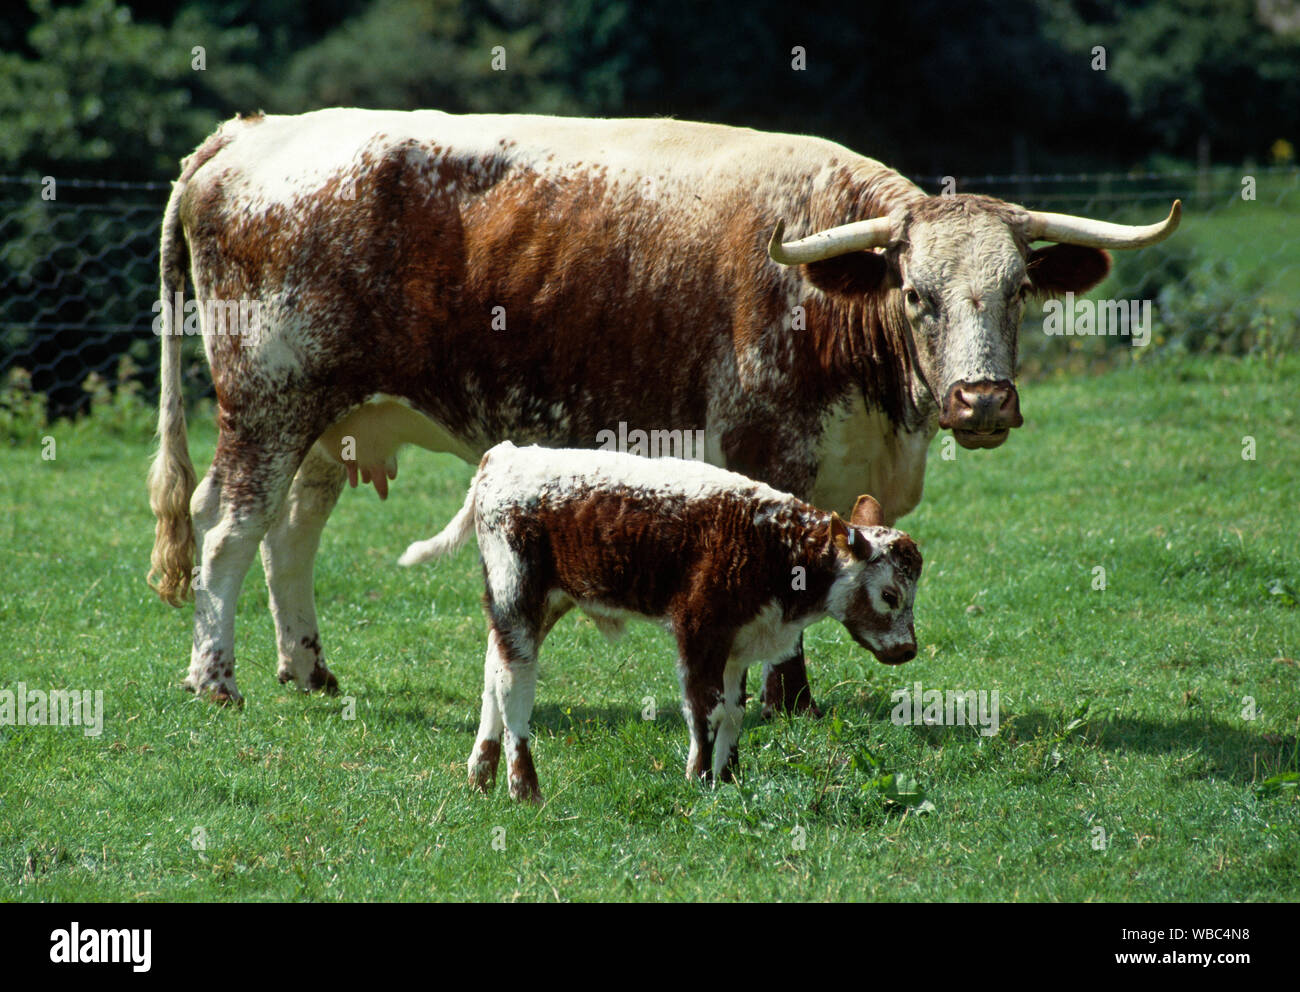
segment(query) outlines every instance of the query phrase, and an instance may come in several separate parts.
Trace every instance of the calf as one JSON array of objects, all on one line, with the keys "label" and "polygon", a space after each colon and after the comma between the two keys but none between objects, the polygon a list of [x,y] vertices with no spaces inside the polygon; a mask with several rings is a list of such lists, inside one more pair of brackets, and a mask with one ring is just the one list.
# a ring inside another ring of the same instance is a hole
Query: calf
[{"label": "calf", "polygon": [[504,730],[508,755],[510,792],[515,799],[541,800],[528,741],[540,644],[557,620],[576,604],[610,638],[621,633],[625,618],[635,615],[662,622],[676,637],[685,716],[691,738],[686,775],[729,780],[738,766],[737,743],[744,712],[743,674],[750,665],[788,657],[805,627],[829,615],[843,623],[854,640],[888,664],[903,664],[916,654],[912,606],[922,561],[909,536],[881,526],[881,506],[870,496],[859,497],[849,522],[749,478],[699,462],[668,458],[652,460],[617,452],[516,447],[507,441],[486,452],[461,510],[439,535],[410,546],[399,561],[408,566],[453,551],[476,529],[485,575],[489,629],[480,728],[468,765],[470,784],[488,792],[494,783]]}]

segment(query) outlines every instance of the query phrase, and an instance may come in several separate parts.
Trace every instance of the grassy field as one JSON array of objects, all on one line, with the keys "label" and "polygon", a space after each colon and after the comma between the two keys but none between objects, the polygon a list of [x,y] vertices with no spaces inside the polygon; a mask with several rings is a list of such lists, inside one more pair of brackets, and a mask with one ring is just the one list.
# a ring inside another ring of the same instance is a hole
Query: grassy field
[{"label": "grassy field", "polygon": [[[1267,781],[1300,770],[1300,559],[1296,495],[1300,490],[1300,360],[1151,362],[1102,377],[1026,385],[1022,397],[1027,425],[997,452],[959,451],[948,461],[936,439],[923,505],[903,522],[927,558],[917,604],[918,659],[899,670],[878,665],[829,620],[808,632],[809,668],[825,718],[761,722],[752,703],[741,744],[744,784],[710,789],[683,780],[686,740],[668,637],[645,624],[611,646],[582,618],[565,619],[543,649],[534,745],[546,805],[526,808],[467,790],[464,766],[477,723],[484,643],[479,571],[472,547],[436,567],[404,571],[394,561],[410,540],[427,537],[458,509],[472,469],[452,459],[411,451],[387,506],[370,491],[347,492],[325,536],[316,582],[327,659],[352,701],[300,695],[276,683],[273,636],[260,569],[250,574],[239,606],[238,672],[247,707],[222,711],[182,692],[192,612],[162,606],[144,585],[153,525],[143,487],[151,443],[139,428],[55,427],[56,458],[32,444],[0,446],[0,687],[103,689],[105,725],[97,738],[76,727],[0,727],[0,897],[7,900],[428,899],[539,900],[1294,900],[1300,898],[1300,807],[1294,786]],[[999,691],[1000,731],[990,737],[970,727],[894,725],[891,692],[922,688]],[[205,469],[215,440],[209,420],[191,427],[193,460]]]}]

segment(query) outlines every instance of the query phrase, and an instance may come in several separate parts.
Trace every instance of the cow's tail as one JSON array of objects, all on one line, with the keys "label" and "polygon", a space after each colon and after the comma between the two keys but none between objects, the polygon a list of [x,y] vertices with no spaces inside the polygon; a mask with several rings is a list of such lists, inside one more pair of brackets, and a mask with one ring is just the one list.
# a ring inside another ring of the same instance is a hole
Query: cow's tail
[{"label": "cow's tail", "polygon": [[490,450],[483,458],[470,485],[462,508],[440,533],[429,539],[412,543],[398,560],[400,565],[410,567],[453,552],[465,544],[475,529],[477,514],[477,489],[491,454]]},{"label": "cow's tail", "polygon": [[186,184],[184,175],[174,188],[164,214],[160,251],[161,313],[161,355],[158,433],[159,447],[148,476],[149,501],[157,521],[148,582],[165,602],[179,607],[191,593],[191,572],[194,555],[194,534],[189,504],[197,481],[189,454],[181,377],[182,314],[180,305],[184,289],[188,250],[179,216],[180,200]]}]

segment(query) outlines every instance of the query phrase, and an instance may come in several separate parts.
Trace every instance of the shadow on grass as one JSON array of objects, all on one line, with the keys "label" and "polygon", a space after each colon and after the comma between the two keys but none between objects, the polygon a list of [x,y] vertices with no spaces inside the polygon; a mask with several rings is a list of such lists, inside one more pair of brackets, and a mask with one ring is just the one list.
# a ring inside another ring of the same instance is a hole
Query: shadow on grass
[{"label": "shadow on grass", "polygon": [[[1266,735],[1228,721],[1192,716],[1170,722],[1126,716],[1090,715],[1069,731],[1070,717],[1057,710],[1031,710],[1023,713],[1003,714],[998,735],[986,738],[978,725],[957,726],[913,724],[906,727],[914,737],[931,747],[974,745],[982,741],[1015,749],[1071,742],[1114,753],[1127,751],[1151,755],[1199,756],[1199,760],[1187,761],[1182,779],[1221,779],[1244,785],[1284,771],[1300,771],[1300,747],[1295,736]],[[427,693],[410,692],[366,694],[365,719],[376,725],[435,727],[472,737],[478,729],[477,698],[435,689]],[[545,701],[534,708],[531,721],[534,733],[580,737],[598,730],[616,734],[644,721],[639,705],[589,706]],[[776,717],[776,721],[794,719],[829,728],[832,715],[864,727],[889,720],[893,704],[888,689],[857,687],[847,695],[831,693],[821,700],[827,716],[817,720],[806,716]],[[659,707],[654,722],[672,733],[686,733],[677,699]],[[746,708],[745,733],[770,723],[761,718],[759,701],[752,696]],[[322,719],[336,719],[333,706],[318,711]]]},{"label": "shadow on grass", "polygon": [[[1009,741],[1016,745],[1072,740],[1112,752],[1128,751],[1151,755],[1199,755],[1202,760],[1189,763],[1183,779],[1225,779],[1241,784],[1264,778],[1282,771],[1300,771],[1300,747],[1295,736],[1284,737],[1267,735],[1221,720],[1191,717],[1169,722],[1134,717],[1097,715],[1086,720],[1077,730],[1065,735],[1063,718],[1059,712],[1031,711],[1005,718],[1003,734],[1010,732]],[[970,729],[918,727],[919,731]]]}]

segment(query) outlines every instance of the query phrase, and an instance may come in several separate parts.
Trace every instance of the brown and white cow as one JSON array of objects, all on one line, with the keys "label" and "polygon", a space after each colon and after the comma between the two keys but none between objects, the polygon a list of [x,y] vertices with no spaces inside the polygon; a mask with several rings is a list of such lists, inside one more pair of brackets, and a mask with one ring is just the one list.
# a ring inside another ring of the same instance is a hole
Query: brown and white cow
[{"label": "brown and white cow", "polygon": [[476,532],[484,570],[488,636],[480,726],[468,764],[470,785],[489,792],[495,780],[504,731],[511,796],[539,802],[540,792],[529,743],[539,647],[555,623],[576,605],[606,634],[616,638],[629,615],[659,621],[674,635],[690,744],[685,774],[728,781],[738,769],[738,740],[744,713],[743,673],[754,663],[781,661],[794,648],[804,628],[828,616],[840,621],[855,640],[887,664],[902,664],[916,656],[912,606],[923,560],[910,536],[882,526],[881,506],[870,496],[860,496],[849,522],[744,476],[700,462],[671,458],[653,460],[618,452],[520,447],[504,441],[485,454],[461,510],[438,536],[409,546],[399,563],[413,565],[453,551]]},{"label": "brown and white cow", "polygon": [[[1085,290],[1108,273],[1107,247],[1138,247],[1167,237],[1179,220],[1178,204],[1163,223],[1134,228],[1029,210],[983,196],[933,197],[877,162],[820,139],[669,120],[605,120],[338,110],[229,120],[185,161],[165,213],[162,240],[160,448],[149,479],[158,524],[150,576],[163,600],[178,605],[194,586],[195,628],[187,686],[220,700],[239,700],[234,673],[234,608],[240,585],[260,543],[277,634],[280,679],[310,690],[336,686],[321,651],[311,576],[319,536],[349,472],[385,491],[402,442],[455,454],[472,463],[500,440],[590,448],[616,429],[704,432],[704,458],[830,508],[846,509],[861,491],[876,495],[890,524],[920,500],[928,442],[942,425],[967,447],[995,447],[1022,421],[1013,381],[1021,312],[1027,295]],[[257,335],[203,332],[218,402],[219,440],[213,465],[195,489],[180,393],[180,301],[188,265],[200,301],[259,303]],[[798,646],[789,661],[766,672],[767,705],[813,707]],[[804,237],[783,244],[784,229]]]}]

